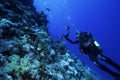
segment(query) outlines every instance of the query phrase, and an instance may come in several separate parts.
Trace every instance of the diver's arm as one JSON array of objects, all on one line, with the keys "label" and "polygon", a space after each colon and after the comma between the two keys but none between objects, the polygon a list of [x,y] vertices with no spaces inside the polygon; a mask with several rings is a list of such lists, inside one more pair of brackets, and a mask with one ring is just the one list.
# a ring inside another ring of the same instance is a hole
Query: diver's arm
[{"label": "diver's arm", "polygon": [[73,41],[66,35],[63,37],[68,41],[73,44],[78,44],[80,42],[78,40],[74,41]]}]

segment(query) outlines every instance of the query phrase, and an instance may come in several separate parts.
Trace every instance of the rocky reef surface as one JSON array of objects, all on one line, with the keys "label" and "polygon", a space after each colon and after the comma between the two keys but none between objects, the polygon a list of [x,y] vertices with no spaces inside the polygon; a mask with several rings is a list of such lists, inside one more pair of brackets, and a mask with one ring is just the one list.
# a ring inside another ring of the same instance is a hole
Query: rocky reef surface
[{"label": "rocky reef surface", "polygon": [[71,54],[70,53],[65,47],[65,43],[63,41],[59,41],[55,42],[51,37],[49,34],[47,26],[48,21],[47,19],[47,15],[44,14],[44,12],[38,13],[33,5],[33,0],[0,0],[0,80],[96,80],[96,79],[89,68],[84,65],[79,59]]}]

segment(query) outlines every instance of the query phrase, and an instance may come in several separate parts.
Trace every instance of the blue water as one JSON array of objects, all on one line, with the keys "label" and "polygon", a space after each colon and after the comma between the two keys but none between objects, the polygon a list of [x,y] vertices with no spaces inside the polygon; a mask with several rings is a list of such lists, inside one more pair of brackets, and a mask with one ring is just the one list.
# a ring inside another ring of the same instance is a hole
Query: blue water
[{"label": "blue water", "polygon": [[[62,35],[66,33],[65,26],[67,25],[71,26],[70,34],[70,38],[74,40],[75,40],[75,32],[78,30],[90,32],[94,35],[95,39],[99,42],[104,51],[103,54],[107,56],[116,62],[120,65],[120,41],[120,1],[118,0],[35,0],[35,3],[34,3],[36,7],[39,12],[42,10],[48,15],[48,20],[50,21],[48,25],[49,31],[54,40],[58,40]],[[71,52],[72,53],[74,54],[88,66],[93,70],[93,73],[97,75],[97,77],[101,78],[101,80],[114,80],[114,78],[107,73],[101,70],[94,65],[92,63],[87,56],[80,54],[78,47],[78,45],[73,45],[69,43],[65,40],[67,47]],[[112,70],[116,70],[114,69],[108,65],[106,66],[110,67]],[[49,8],[51,10],[46,10]],[[105,62],[104,64],[106,65]]]}]

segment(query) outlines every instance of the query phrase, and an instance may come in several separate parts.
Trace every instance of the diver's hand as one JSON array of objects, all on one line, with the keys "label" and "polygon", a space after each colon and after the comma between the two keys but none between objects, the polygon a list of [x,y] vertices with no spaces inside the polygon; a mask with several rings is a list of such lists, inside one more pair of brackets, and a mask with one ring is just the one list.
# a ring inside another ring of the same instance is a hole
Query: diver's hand
[{"label": "diver's hand", "polygon": [[68,38],[68,34],[63,34],[61,37],[61,39],[63,39],[66,38],[64,39]]},{"label": "diver's hand", "polygon": [[67,39],[69,36],[69,31],[70,27],[68,26],[65,27],[67,31],[67,34],[64,34],[63,37]]},{"label": "diver's hand", "polygon": [[68,38],[69,34],[66,34],[62,36],[65,38]]},{"label": "diver's hand", "polygon": [[68,26],[65,27],[67,31],[68,30],[71,28]]}]

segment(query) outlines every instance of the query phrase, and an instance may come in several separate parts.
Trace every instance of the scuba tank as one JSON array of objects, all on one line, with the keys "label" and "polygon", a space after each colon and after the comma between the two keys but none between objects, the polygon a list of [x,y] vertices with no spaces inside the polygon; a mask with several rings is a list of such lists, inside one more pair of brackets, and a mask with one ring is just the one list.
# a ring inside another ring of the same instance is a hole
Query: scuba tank
[{"label": "scuba tank", "polygon": [[97,41],[96,42],[95,40],[91,46],[92,53],[93,52],[98,54],[103,52],[102,48],[101,47]]},{"label": "scuba tank", "polygon": [[94,41],[94,45],[97,47],[98,46],[100,46],[98,42],[96,41]]}]

